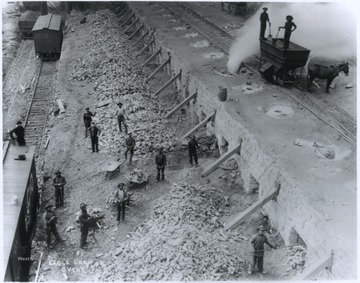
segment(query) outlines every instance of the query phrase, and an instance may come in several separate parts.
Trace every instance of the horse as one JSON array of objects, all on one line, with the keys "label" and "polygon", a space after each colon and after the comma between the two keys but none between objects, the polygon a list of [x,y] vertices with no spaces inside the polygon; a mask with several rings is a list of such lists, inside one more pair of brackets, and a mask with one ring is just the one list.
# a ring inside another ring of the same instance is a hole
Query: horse
[{"label": "horse", "polygon": [[308,74],[307,78],[308,82],[308,89],[310,89],[312,83],[315,78],[323,79],[327,79],[326,92],[327,93],[329,93],[329,88],[333,80],[338,76],[340,72],[344,72],[347,77],[349,73],[349,68],[348,63],[343,63],[338,65],[322,66],[324,65],[315,64],[308,67]]}]

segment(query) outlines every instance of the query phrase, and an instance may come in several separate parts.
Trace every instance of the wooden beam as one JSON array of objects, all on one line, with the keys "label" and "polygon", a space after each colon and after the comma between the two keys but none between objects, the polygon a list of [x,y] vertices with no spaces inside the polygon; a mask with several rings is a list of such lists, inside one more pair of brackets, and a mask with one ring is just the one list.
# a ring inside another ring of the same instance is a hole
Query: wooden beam
[{"label": "wooden beam", "polygon": [[147,65],[148,63],[158,55],[161,53],[161,48],[159,48],[156,52],[147,59],[142,65],[143,66]]},{"label": "wooden beam", "polygon": [[182,70],[180,70],[178,74],[177,74],[173,77],[167,82],[159,89],[154,93],[154,96],[157,96],[158,95],[164,90],[168,87],[175,81],[179,78],[181,78]]},{"label": "wooden beam", "polygon": [[119,19],[119,23],[121,23],[122,20],[130,13],[131,13],[131,9],[129,7],[129,10]]},{"label": "wooden beam", "polygon": [[264,205],[271,200],[272,200],[278,196],[280,188],[279,184],[278,188],[271,193],[256,202],[244,211],[240,213],[233,216],[230,216],[224,223],[224,229],[226,232],[226,230],[234,228],[243,222],[255,212]]},{"label": "wooden beam", "polygon": [[149,41],[150,42],[146,44],[143,49],[141,49],[135,57],[137,57],[143,53],[149,46],[155,42],[155,38],[153,38]]},{"label": "wooden beam", "polygon": [[310,280],[320,272],[324,270],[326,268],[331,267],[332,263],[332,251],[328,251],[322,258],[313,265],[307,268],[302,272],[298,278],[298,280]]},{"label": "wooden beam", "polygon": [[125,34],[127,32],[139,22],[139,18],[138,18],[126,28],[124,32]]},{"label": "wooden beam", "polygon": [[208,176],[211,173],[216,170],[219,166],[233,155],[233,154],[241,152],[240,151],[240,150],[242,143],[242,139],[241,142],[234,148],[230,150],[219,158],[212,164],[205,169],[201,176],[204,177]]},{"label": "wooden beam", "polygon": [[120,26],[123,27],[135,16],[135,13],[132,13],[130,17]]},{"label": "wooden beam", "polygon": [[165,65],[169,64],[171,61],[171,56],[169,56],[169,58],[165,61],[151,74],[150,75],[146,80],[147,81],[148,81],[161,70],[165,67]]},{"label": "wooden beam", "polygon": [[213,112],[213,113],[208,116],[197,125],[188,132],[182,137],[182,141],[183,140],[187,137],[193,134],[200,128],[206,124],[216,113],[216,111]]},{"label": "wooden beam", "polygon": [[197,91],[185,99],[171,110],[165,117],[166,119],[170,117],[171,115],[182,107],[186,104],[192,99],[196,97],[197,93]]},{"label": "wooden beam", "polygon": [[142,25],[128,37],[127,40],[129,40],[143,28],[144,28],[144,24],[140,24]]},{"label": "wooden beam", "polygon": [[129,8],[129,6],[127,6],[119,12],[118,13],[119,18],[121,16],[122,18],[122,15],[126,12],[128,12]]},{"label": "wooden beam", "polygon": [[138,43],[148,35],[149,31],[147,30],[141,37],[134,42],[131,46],[132,47],[136,46]]}]

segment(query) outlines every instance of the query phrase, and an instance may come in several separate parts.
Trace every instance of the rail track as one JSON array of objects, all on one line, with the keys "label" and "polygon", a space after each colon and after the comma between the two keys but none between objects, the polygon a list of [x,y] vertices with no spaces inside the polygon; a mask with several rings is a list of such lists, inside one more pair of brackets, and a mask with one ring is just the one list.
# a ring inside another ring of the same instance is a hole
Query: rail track
[{"label": "rail track", "polygon": [[[329,102],[325,102],[303,89],[302,89],[300,85],[295,85],[289,90],[279,86],[273,85],[277,90],[283,93],[302,106],[302,107],[322,121],[334,131],[344,138],[348,143],[355,147],[356,147],[356,137],[357,127],[355,118],[338,106],[334,105]],[[196,31],[204,36],[222,51],[229,55],[229,51],[235,39],[230,34],[194,11],[185,3],[173,2],[164,2],[161,5],[169,10],[173,14],[180,17],[192,27]],[[244,62],[243,64],[246,68],[260,75],[256,67]]]},{"label": "rail track", "polygon": [[35,145],[38,151],[44,136],[44,131],[46,126],[47,118],[51,100],[53,96],[53,86],[52,82],[56,69],[56,62],[42,62],[41,69],[38,77],[37,78],[35,90],[25,119],[26,141],[28,145]]}]

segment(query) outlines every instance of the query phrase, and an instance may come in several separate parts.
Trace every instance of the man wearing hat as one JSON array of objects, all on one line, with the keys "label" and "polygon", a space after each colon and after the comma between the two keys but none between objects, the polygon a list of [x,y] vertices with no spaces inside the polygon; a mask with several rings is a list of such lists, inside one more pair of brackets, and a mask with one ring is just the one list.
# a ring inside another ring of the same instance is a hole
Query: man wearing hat
[{"label": "man wearing hat", "polygon": [[125,203],[129,204],[129,200],[127,191],[125,188],[125,184],[123,183],[119,183],[117,187],[117,191],[116,192],[115,197],[117,201],[117,221],[119,225],[121,217],[122,221],[125,221],[125,207],[126,209]]},{"label": "man wearing hat", "polygon": [[283,47],[284,49],[288,49],[289,47],[291,33],[296,30],[297,27],[295,23],[293,21],[292,23],[293,17],[290,15],[289,15],[285,17],[287,21],[284,26],[285,27],[279,27],[278,29],[280,32],[280,29],[285,29],[284,38],[284,43]]},{"label": "man wearing hat", "polygon": [[61,173],[59,170],[55,173],[56,175],[56,176],[53,180],[53,185],[55,189],[55,198],[56,208],[64,206],[64,185],[66,184],[66,180],[62,175],[61,177]]},{"label": "man wearing hat", "polygon": [[80,244],[80,248],[85,249],[87,248],[88,243],[86,242],[88,234],[89,226],[90,222],[93,218],[88,214],[86,209],[87,205],[85,203],[81,203],[80,207],[81,211],[81,215],[79,217],[80,228],[81,234]]},{"label": "man wearing hat", "polygon": [[84,123],[85,127],[85,138],[87,137],[88,129],[91,125],[93,115],[94,117],[96,113],[95,111],[94,114],[91,112],[89,107],[88,107],[84,110],[86,110],[86,113],[84,113],[83,118]]},{"label": "man wearing hat", "polygon": [[122,128],[121,125],[123,124],[125,130],[125,134],[127,134],[128,130],[128,129],[126,121],[129,118],[126,116],[125,109],[120,101],[117,105],[119,106],[119,109],[117,111],[117,119],[119,127],[120,132],[122,132]]},{"label": "man wearing hat", "polygon": [[257,270],[262,274],[266,274],[263,268],[264,249],[264,245],[265,243],[271,247],[271,248],[276,249],[276,247],[269,242],[267,238],[264,234],[265,229],[261,224],[258,229],[258,233],[254,236],[252,238],[250,242],[251,245],[254,250],[253,253],[253,260],[251,265],[251,269],[248,274],[252,274],[255,270],[256,265],[257,266]]},{"label": "man wearing hat", "polygon": [[[13,140],[17,139],[16,140],[19,146],[24,146],[26,145],[25,138],[25,130],[23,126],[21,121],[18,121],[15,128],[9,132],[10,138]],[[16,136],[15,138],[13,135],[14,133]]]},{"label": "man wearing hat", "polygon": [[91,122],[91,126],[88,128],[90,135],[91,140],[92,152],[99,152],[98,145],[99,135],[101,134],[101,130],[96,126],[94,122]]},{"label": "man wearing hat", "polygon": [[51,244],[51,233],[53,233],[55,237],[57,242],[61,242],[63,241],[60,237],[57,231],[56,225],[57,221],[57,217],[55,213],[52,209],[52,204],[49,204],[45,206],[44,221],[45,226],[47,234],[47,245],[49,248],[53,248],[53,246]]},{"label": "man wearing hat", "polygon": [[198,159],[197,150],[199,147],[198,143],[194,134],[188,143],[188,145],[189,157],[191,166],[193,166],[193,158],[195,162],[196,167],[198,164]]},{"label": "man wearing hat", "polygon": [[265,40],[266,40],[265,36],[266,26],[267,22],[269,22],[269,26],[271,26],[271,25],[268,14],[267,13],[268,8],[264,7],[263,10],[263,11],[260,16],[261,27],[260,30],[260,39]]},{"label": "man wearing hat", "polygon": [[136,143],[134,138],[133,138],[131,133],[129,133],[128,136],[128,138],[126,138],[125,143],[126,149],[125,154],[125,158],[127,161],[127,156],[128,152],[130,152],[129,163],[132,164],[132,160],[134,152],[134,148]]},{"label": "man wearing hat", "polygon": [[155,158],[155,162],[157,169],[157,179],[158,183],[160,180],[160,174],[162,178],[161,179],[164,180],[164,172],[166,164],[166,156],[163,152],[163,148],[160,148],[158,153]]}]

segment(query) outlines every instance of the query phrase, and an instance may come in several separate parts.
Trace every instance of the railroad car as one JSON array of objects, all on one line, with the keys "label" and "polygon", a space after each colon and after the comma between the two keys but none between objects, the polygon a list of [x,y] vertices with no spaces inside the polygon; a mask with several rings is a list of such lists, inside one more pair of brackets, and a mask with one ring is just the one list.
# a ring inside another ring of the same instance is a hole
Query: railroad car
[{"label": "railroad car", "polygon": [[[302,67],[306,65],[310,52],[311,51],[295,43],[291,42],[290,41],[289,48],[285,49],[283,47],[283,39],[278,38],[274,39],[268,39],[264,40],[260,39],[260,47],[261,51],[260,64],[260,72],[263,77],[270,81],[279,83],[282,85],[289,83],[296,83],[300,82],[302,75]],[[296,71],[300,69],[300,75]]]},{"label": "railroad car", "polygon": [[19,20],[18,25],[19,30],[24,38],[31,38],[32,36],[32,30],[37,20],[40,15],[40,12],[28,11],[26,11],[26,12],[22,14]]},{"label": "railroad car", "polygon": [[60,15],[48,14],[49,15],[39,16],[32,30],[34,40],[35,50],[35,54],[44,60],[48,60],[57,59],[60,57],[62,45],[63,37],[63,28],[64,24]]},{"label": "railroad car", "polygon": [[3,142],[3,240],[3,266],[5,270],[4,281],[27,281],[31,262],[31,247],[32,241],[36,228],[36,223],[39,200],[34,154],[35,150],[35,146],[16,146],[7,141]]}]

